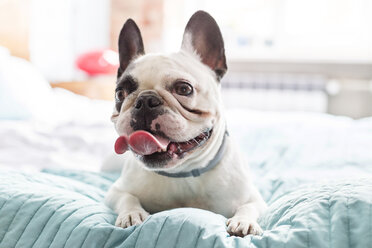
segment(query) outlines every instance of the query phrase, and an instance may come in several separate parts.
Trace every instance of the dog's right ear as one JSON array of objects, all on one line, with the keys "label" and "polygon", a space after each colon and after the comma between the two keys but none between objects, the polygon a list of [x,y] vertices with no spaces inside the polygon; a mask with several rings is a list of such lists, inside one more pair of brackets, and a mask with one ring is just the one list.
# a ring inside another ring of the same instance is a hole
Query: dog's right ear
[{"label": "dog's right ear", "polygon": [[128,19],[123,26],[120,33],[119,38],[118,46],[119,54],[120,67],[118,69],[117,77],[119,78],[125,70],[131,61],[136,57],[144,54],[145,52],[141,34],[139,29],[135,22],[131,19]]}]

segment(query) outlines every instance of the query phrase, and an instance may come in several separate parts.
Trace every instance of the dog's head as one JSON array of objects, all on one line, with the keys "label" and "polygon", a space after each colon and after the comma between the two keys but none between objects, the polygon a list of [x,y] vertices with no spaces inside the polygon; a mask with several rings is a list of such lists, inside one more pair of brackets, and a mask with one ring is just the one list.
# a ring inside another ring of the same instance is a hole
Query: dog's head
[{"label": "dog's head", "polygon": [[204,152],[212,149],[221,133],[225,132],[224,121],[221,114],[220,85],[219,81],[227,71],[223,39],[219,27],[213,18],[206,12],[198,11],[190,19],[184,32],[181,50],[177,53],[168,55],[150,54],[145,54],[140,30],[132,19],[127,20],[122,29],[119,38],[119,48],[120,66],[118,70],[116,92],[116,103],[112,119],[120,137],[115,144],[117,153],[124,153],[128,147],[132,150],[148,169],[159,170],[165,170],[178,167],[187,161],[194,160]]}]

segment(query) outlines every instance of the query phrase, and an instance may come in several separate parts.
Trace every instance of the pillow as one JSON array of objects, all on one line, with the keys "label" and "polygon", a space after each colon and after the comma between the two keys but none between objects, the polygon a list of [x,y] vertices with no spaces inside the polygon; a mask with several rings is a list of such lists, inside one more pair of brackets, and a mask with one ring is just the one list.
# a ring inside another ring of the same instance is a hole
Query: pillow
[{"label": "pillow", "polygon": [[47,104],[52,98],[52,91],[49,84],[31,63],[23,59],[11,56],[10,55],[8,50],[0,46],[0,119],[27,119],[41,115],[45,112]]}]

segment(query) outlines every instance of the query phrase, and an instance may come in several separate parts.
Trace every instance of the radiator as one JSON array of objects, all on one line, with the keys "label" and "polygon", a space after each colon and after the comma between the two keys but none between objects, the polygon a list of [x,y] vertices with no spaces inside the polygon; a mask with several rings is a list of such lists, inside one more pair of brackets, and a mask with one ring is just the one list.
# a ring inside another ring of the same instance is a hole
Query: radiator
[{"label": "radiator", "polygon": [[302,111],[327,112],[327,95],[325,90],[327,79],[321,75],[290,74],[250,73],[231,73],[222,79],[222,95],[226,108],[247,108],[257,110],[290,111]]}]

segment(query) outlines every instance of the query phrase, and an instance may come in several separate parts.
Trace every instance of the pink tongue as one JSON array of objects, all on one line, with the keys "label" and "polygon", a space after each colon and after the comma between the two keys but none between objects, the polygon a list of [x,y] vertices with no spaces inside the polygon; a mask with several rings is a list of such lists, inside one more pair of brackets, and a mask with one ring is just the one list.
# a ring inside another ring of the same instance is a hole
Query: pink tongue
[{"label": "pink tongue", "polygon": [[154,153],[158,151],[158,150],[162,150],[166,149],[169,143],[169,140],[160,137],[156,137],[150,133],[145,131],[140,130],[135,132],[131,134],[129,138],[125,136],[121,136],[116,140],[115,145],[115,153],[120,154],[125,153],[128,149],[128,145],[136,153],[140,155],[149,155]]},{"label": "pink tongue", "polygon": [[116,140],[115,145],[115,152],[118,154],[122,154],[126,152],[128,148],[128,138],[125,136],[121,136]]},{"label": "pink tongue", "polygon": [[166,149],[168,144],[169,144],[169,140],[160,137],[156,137],[150,133],[145,131],[137,131],[133,133],[132,133],[129,138],[129,142],[128,142],[132,150],[136,153],[140,155],[149,155],[154,153],[162,149]]}]

